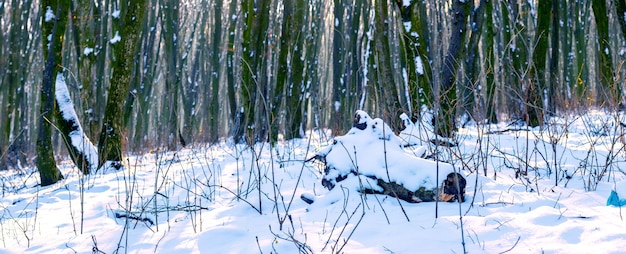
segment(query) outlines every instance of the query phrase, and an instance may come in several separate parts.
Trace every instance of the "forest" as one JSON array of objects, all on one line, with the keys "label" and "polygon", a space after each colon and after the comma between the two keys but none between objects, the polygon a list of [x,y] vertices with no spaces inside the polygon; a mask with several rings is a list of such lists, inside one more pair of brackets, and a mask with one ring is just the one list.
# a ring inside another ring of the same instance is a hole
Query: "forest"
[{"label": "forest", "polygon": [[[364,110],[382,118],[398,134],[402,126],[399,116],[405,112],[415,122],[426,112],[433,113],[437,133],[444,137],[453,137],[457,128],[469,123],[518,123],[543,127],[548,116],[581,114],[595,108],[612,112],[623,109],[626,42],[626,1],[588,0],[568,1],[564,0],[510,1],[324,0],[289,1],[279,0],[196,0],[184,1],[150,0],[115,1],[59,0],[7,0],[0,3],[0,170],[37,166],[44,186],[64,178],[56,168],[55,161],[69,156],[85,174],[109,161],[120,162],[125,154],[143,153],[158,149],[172,151],[196,144],[210,144],[224,140],[250,144],[302,138],[306,130],[329,129],[338,135],[350,129],[355,110]],[[98,159],[91,158],[74,140],[77,131],[82,145],[95,143]]]}]

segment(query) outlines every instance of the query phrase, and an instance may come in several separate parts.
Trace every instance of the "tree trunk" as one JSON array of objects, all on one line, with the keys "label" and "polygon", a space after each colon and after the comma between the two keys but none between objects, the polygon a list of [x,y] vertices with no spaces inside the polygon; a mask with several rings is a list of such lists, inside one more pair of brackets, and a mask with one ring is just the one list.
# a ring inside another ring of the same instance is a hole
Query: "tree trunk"
[{"label": "tree trunk", "polygon": [[305,119],[309,125],[306,127],[315,129],[322,126],[321,111],[322,103],[322,99],[320,95],[320,91],[323,84],[326,84],[321,79],[320,73],[324,73],[320,66],[324,61],[321,56],[323,41],[323,30],[318,28],[323,22],[323,1],[313,1],[313,9],[310,18],[311,16],[310,30],[305,41],[307,50],[306,61],[308,80],[310,80],[309,90],[311,95],[307,97],[308,104],[305,104],[310,106],[310,114]]},{"label": "tree trunk", "polygon": [[[363,109],[365,106],[363,100],[367,95],[364,90],[364,86],[369,85],[364,83],[364,74],[359,70],[363,68],[362,58],[364,49],[363,48],[362,40],[368,38],[360,33],[364,24],[368,24],[368,12],[371,5],[364,1],[356,1],[345,10],[346,15],[345,19],[350,22],[346,22],[345,30],[341,33],[345,35],[343,39],[344,47],[344,77],[343,82],[346,96],[342,105],[345,104],[343,115],[350,116],[354,113],[354,109]],[[344,124],[349,123],[348,118],[344,118]]]},{"label": "tree trunk", "polygon": [[[189,144],[201,141],[198,132],[199,123],[197,115],[198,109],[198,99],[200,91],[199,81],[200,73],[198,72],[200,59],[196,58],[204,52],[207,45],[203,29],[205,29],[207,21],[208,10],[205,5],[207,3],[202,3],[198,12],[193,16],[189,16],[178,21],[174,22],[180,31],[175,38],[186,38],[179,43],[176,39],[178,46],[174,49],[180,52],[178,54],[176,69],[178,84],[176,87],[177,93],[183,95],[176,99],[177,109],[182,105],[183,113],[182,117],[176,117],[176,126],[174,130],[176,145],[185,146]],[[209,130],[209,132],[217,132],[217,130]],[[194,43],[198,46],[193,50]],[[190,25],[183,24],[190,21]],[[206,57],[201,60],[204,62]],[[181,12],[177,11],[179,16]],[[203,70],[202,74],[207,72]],[[178,104],[179,99],[182,102]],[[182,26],[179,22],[183,22]],[[218,75],[214,73],[210,75]],[[181,7],[176,7],[177,10]]]},{"label": "tree trunk", "polygon": [[[294,1],[283,1],[283,19],[280,40],[280,46],[278,54],[278,67],[275,87],[273,92],[270,110],[270,135],[269,140],[272,145],[276,143],[279,131],[279,125],[282,118],[281,115],[285,92],[285,88],[289,82],[289,74],[292,67],[289,60],[290,51],[293,51],[293,46],[292,36],[299,36],[292,33],[292,28],[294,25]],[[288,107],[284,110],[290,110]]]},{"label": "tree trunk", "polygon": [[560,31],[561,24],[559,15],[560,7],[560,0],[552,0],[552,21],[551,28],[552,26],[551,37],[551,54],[549,62],[550,66],[550,71],[549,82],[546,88],[546,100],[548,104],[546,106],[546,111],[551,115],[556,115],[556,109],[555,100],[558,100],[560,98],[556,98],[555,88],[561,85],[560,75],[563,73],[559,69],[559,51]]},{"label": "tree trunk", "polygon": [[564,29],[561,30],[561,59],[563,71],[563,83],[560,89],[556,89],[561,91],[559,97],[562,100],[554,105],[560,105],[560,110],[568,111],[572,109],[574,105],[577,105],[572,88],[572,84],[577,81],[574,70],[574,53],[572,49],[574,25],[575,20],[572,5],[576,4],[566,0],[560,0],[560,14],[561,20],[564,24]]},{"label": "tree trunk", "polygon": [[622,32],[622,38],[626,37],[626,18],[623,17],[626,17],[626,1],[622,0],[617,0],[619,1],[614,1],[616,9],[617,17],[622,17],[617,19],[621,30]]},{"label": "tree trunk", "polygon": [[494,74],[496,70],[496,61],[494,51],[494,38],[495,36],[493,10],[494,4],[498,4],[492,1],[482,0],[480,5],[484,5],[485,11],[485,19],[483,36],[484,38],[483,47],[485,67],[485,76],[486,80],[483,106],[484,106],[485,116],[486,120],[490,123],[498,123],[496,99],[496,83]]},{"label": "tree trunk", "polygon": [[143,23],[143,17],[147,4],[147,0],[137,0],[129,3],[122,1],[120,8],[122,14],[118,18],[114,18],[114,32],[122,38],[114,37],[110,40],[115,60],[112,64],[112,69],[111,84],[109,88],[102,130],[99,140],[98,151],[100,158],[99,166],[101,166],[107,161],[111,161],[121,163],[123,157],[122,152],[124,134],[123,113],[123,107],[132,79],[132,71],[135,64],[135,57]]},{"label": "tree trunk", "polygon": [[54,87],[55,86],[53,78],[62,73],[60,61],[61,61],[63,40],[67,23],[67,16],[69,8],[69,1],[57,1],[43,0],[40,5],[43,15],[42,22],[42,34],[48,34],[53,35],[43,44],[48,46],[43,49],[45,60],[45,64],[42,87],[40,95],[41,101],[40,108],[39,129],[39,133],[37,141],[37,166],[40,176],[42,186],[51,185],[64,178],[56,166],[53,152],[52,141],[52,124],[54,113],[55,102]]},{"label": "tree trunk", "polygon": [[[9,146],[10,128],[8,128],[8,122],[0,124],[0,171],[8,169],[7,159],[8,157],[7,155]],[[0,89],[0,119],[8,119],[8,109],[7,111],[8,102],[7,102],[9,94],[7,89]],[[4,68],[0,63],[0,69]]]},{"label": "tree trunk", "polygon": [[305,1],[295,1],[293,8],[292,15],[286,18],[291,19],[292,24],[286,32],[293,35],[290,48],[291,54],[290,60],[291,64],[290,68],[291,72],[289,86],[286,87],[286,101],[287,103],[286,114],[285,139],[302,138],[304,130],[302,125],[303,121],[303,107],[305,83],[305,66],[304,57],[306,56],[304,40],[305,36],[304,29],[304,21],[306,14],[307,7],[304,5]]},{"label": "tree trunk", "polygon": [[472,9],[470,18],[472,31],[469,39],[467,56],[465,63],[467,76],[465,84],[459,89],[462,95],[461,102],[461,106],[462,114],[466,114],[468,120],[483,121],[484,115],[479,117],[476,115],[478,102],[475,98],[481,94],[480,88],[481,76],[480,78],[482,61],[480,53],[479,43],[482,35],[483,29],[484,12],[485,6],[489,3],[482,2],[477,7],[472,3]]},{"label": "tree trunk", "polygon": [[[98,164],[98,156],[95,148],[84,131],[80,123],[79,118],[75,110],[75,105],[72,101],[64,76],[58,72],[55,82],[55,99],[56,103],[55,112],[55,117],[58,129],[69,152],[70,157],[82,173],[87,174],[96,171]],[[76,68],[76,75],[79,79],[78,87],[83,87],[82,82],[91,83],[91,68],[93,64],[92,58],[93,52],[82,50],[80,45],[88,45],[88,47],[93,47],[92,39],[94,30],[88,17],[92,17],[90,9],[94,7],[88,2],[79,2],[79,9],[72,5],[70,10],[71,22],[71,30],[69,31],[72,36],[74,45]],[[73,61],[68,57],[65,62],[70,63]],[[81,40],[81,35],[85,36],[86,40]],[[65,50],[65,53],[70,53],[72,50]],[[71,44],[67,43],[68,49]],[[78,32],[83,30],[83,34]]]},{"label": "tree trunk", "polygon": [[241,91],[240,95],[241,101],[241,128],[236,135],[240,136],[235,139],[241,140],[242,136],[249,144],[254,144],[262,138],[262,130],[260,129],[265,123],[261,122],[257,112],[257,106],[261,107],[261,103],[258,99],[266,83],[261,74],[265,72],[263,68],[264,52],[266,41],[266,32],[268,28],[269,20],[269,12],[270,0],[257,1],[245,0],[242,6],[242,12],[245,19],[245,27],[243,33],[242,43],[241,76]]},{"label": "tree trunk", "polygon": [[181,84],[181,74],[178,66],[183,64],[179,62],[179,25],[179,1],[165,1],[161,4],[162,22],[162,29],[161,34],[164,38],[165,50],[164,54],[166,63],[165,88],[164,92],[165,100],[163,104],[163,115],[162,122],[165,129],[163,134],[167,139],[166,143],[169,150],[176,150],[179,143],[178,114],[179,91]]},{"label": "tree trunk", "polygon": [[531,77],[531,81],[526,90],[527,98],[526,104],[527,110],[527,121],[530,126],[539,126],[543,125],[545,112],[549,110],[547,107],[550,103],[544,104],[543,99],[550,100],[543,96],[549,88],[549,81],[546,77],[547,70],[546,63],[548,48],[548,40],[550,32],[549,28],[551,19],[551,1],[545,0],[539,0],[537,7],[537,25],[534,43],[535,47],[532,56],[533,62],[530,73]]},{"label": "tree trunk", "polygon": [[214,23],[215,25],[212,37],[212,41],[211,60],[213,69],[211,73],[211,95],[209,119],[209,127],[210,133],[209,142],[213,143],[218,141],[219,135],[219,111],[220,113],[219,105],[220,99],[219,95],[220,83],[220,76],[222,51],[221,47],[222,27],[222,8],[223,0],[217,0],[214,5]]},{"label": "tree trunk", "polygon": [[94,137],[91,127],[91,123],[96,121],[93,114],[94,109],[100,105],[95,105],[95,97],[92,90],[95,86],[95,81],[94,72],[96,60],[98,55],[102,56],[107,54],[98,54],[101,52],[96,52],[96,46],[95,41],[97,30],[99,26],[94,16],[98,16],[99,11],[91,1],[81,0],[72,5],[71,13],[72,19],[73,41],[75,53],[77,58],[76,69],[79,86],[82,87],[80,97],[77,103],[87,109],[83,112],[78,112],[83,115],[83,123],[86,127],[87,135]]},{"label": "tree trunk", "polygon": [[[108,69],[109,55],[107,54],[110,36],[108,33],[109,27],[108,19],[101,17],[107,12],[110,5],[109,0],[105,0],[100,4],[96,5],[91,1],[86,1],[82,0],[78,2],[80,6],[78,15],[80,22],[79,28],[81,35],[79,44],[83,47],[78,65],[81,70],[79,77],[82,87],[82,104],[85,108],[83,125],[87,134],[91,140],[97,140],[102,124],[103,110],[106,105],[105,90],[108,83]],[[89,8],[92,12],[86,12]]]},{"label": "tree trunk", "polygon": [[582,3],[576,3],[576,13],[582,17],[576,19],[574,36],[576,41],[575,46],[575,50],[576,64],[575,68],[577,75],[576,81],[574,84],[577,97],[585,106],[589,106],[591,104],[588,86],[590,77],[587,59],[588,59],[587,52],[587,43],[585,43],[587,38],[586,33],[588,30],[589,24],[590,4],[589,0]]},{"label": "tree trunk", "polygon": [[[3,102],[0,106],[0,119],[6,119],[0,125],[0,170],[4,170],[8,169],[10,163],[8,161],[11,146],[11,125],[15,118],[14,109],[16,84],[19,79],[16,75],[17,70],[14,66],[18,57],[20,46],[20,39],[18,36],[18,30],[19,26],[13,25],[6,34],[7,35],[5,39],[5,32],[0,33],[0,43],[11,46],[1,48],[6,50],[0,51],[1,55],[7,57],[0,57],[0,70],[3,70],[3,76],[0,80],[4,89],[0,89],[0,102]],[[14,8],[10,10],[9,15],[11,23],[17,23],[20,17],[18,13],[22,10],[17,6],[17,1],[13,1]],[[4,12],[6,3],[0,5],[0,18],[4,17]]]},{"label": "tree trunk", "polygon": [[507,106],[509,115],[516,116],[516,120],[525,119],[527,96],[524,91],[524,86],[527,86],[528,80],[528,67],[529,65],[528,52],[531,47],[528,38],[528,17],[530,12],[527,2],[523,2],[520,7],[516,1],[511,0],[506,4],[501,5],[503,20],[509,24],[509,29],[505,29],[503,39],[504,44],[500,47],[508,52],[505,56],[503,75],[504,83],[510,85],[506,86],[507,90],[507,95],[508,101]]},{"label": "tree trunk", "polygon": [[400,103],[397,84],[402,83],[397,81],[394,74],[395,70],[391,60],[392,56],[391,43],[392,30],[390,26],[392,22],[389,15],[388,2],[376,2],[374,22],[375,30],[373,34],[374,55],[376,66],[372,71],[378,76],[377,81],[379,82],[374,83],[378,94],[378,102],[380,105],[379,115],[385,122],[389,123],[393,131],[400,129],[400,120],[399,116],[403,113],[404,109]]},{"label": "tree trunk", "polygon": [[0,119],[5,119],[0,125],[0,171],[9,167],[18,168],[26,166],[28,154],[31,129],[35,132],[36,128],[28,128],[28,113],[34,111],[28,101],[30,94],[25,83],[31,76],[32,61],[37,53],[33,48],[41,42],[36,22],[30,28],[27,24],[33,10],[31,0],[19,1],[14,0],[0,5],[0,18],[4,17],[5,5],[9,5],[7,12],[9,18],[5,20],[10,24],[0,37],[0,43],[5,44],[4,50],[0,50],[0,69],[4,75],[0,79],[0,83],[2,87],[0,94],[0,108]]},{"label": "tree trunk", "polygon": [[342,133],[349,128],[346,119],[351,119],[350,115],[345,115],[348,110],[344,109],[349,107],[348,103],[345,100],[346,96],[345,73],[346,51],[345,30],[346,23],[344,19],[344,14],[347,3],[343,0],[334,0],[334,17],[335,19],[333,31],[333,76],[332,105],[330,105],[332,112],[331,120],[332,126],[329,126],[334,134]]},{"label": "tree trunk", "polygon": [[[597,35],[597,52],[599,59],[598,68],[599,66],[600,85],[598,88],[598,106],[604,106],[613,107],[622,103],[621,85],[614,81],[614,74],[609,34],[609,19],[606,4],[606,0],[592,0],[592,5],[593,13],[595,18]],[[618,16],[618,20],[626,17],[622,16]]]},{"label": "tree trunk", "polygon": [[[156,8],[151,8],[147,16],[146,25],[143,29],[143,33],[140,51],[142,56],[141,59],[143,69],[140,83],[135,95],[136,99],[134,108],[136,115],[127,126],[134,126],[132,146],[130,148],[134,151],[138,151],[146,149],[149,143],[154,137],[149,130],[156,125],[154,118],[150,112],[154,112],[155,105],[152,100],[155,83],[159,75],[157,71],[159,66],[161,47],[155,45],[161,45],[162,38],[160,35],[157,39],[157,33],[156,29],[150,29],[156,27],[158,18]],[[159,0],[151,0],[150,6],[156,6]]]},{"label": "tree trunk", "polygon": [[466,27],[467,19],[470,9],[470,5],[468,1],[454,0],[452,8],[453,18],[450,31],[452,31],[449,46],[444,61],[443,65],[441,85],[439,91],[439,110],[437,120],[437,134],[446,137],[452,137],[453,133],[456,129],[456,122],[455,124],[457,105],[457,86],[456,88],[457,76],[456,74],[459,67],[460,57],[463,53],[467,31]]},{"label": "tree trunk", "polygon": [[406,57],[407,78],[410,101],[409,102],[412,121],[417,121],[420,115],[422,107],[432,108],[434,96],[432,90],[430,61],[429,52],[428,27],[426,7],[426,3],[421,1],[413,1],[408,5],[403,5],[401,1],[396,1],[399,8],[402,21],[404,24],[401,39]]},{"label": "tree trunk", "polygon": [[228,34],[228,49],[226,53],[226,60],[227,66],[226,71],[227,81],[228,101],[230,117],[229,117],[231,128],[230,127],[231,132],[229,133],[233,138],[234,142],[238,143],[242,142],[243,131],[242,122],[242,117],[241,112],[237,103],[237,99],[236,97],[237,91],[236,87],[238,83],[238,78],[236,68],[240,66],[235,58],[236,54],[236,35],[237,21],[242,17],[237,15],[238,11],[237,5],[238,1],[231,1],[229,12],[229,17],[238,17],[235,19],[229,19]]}]

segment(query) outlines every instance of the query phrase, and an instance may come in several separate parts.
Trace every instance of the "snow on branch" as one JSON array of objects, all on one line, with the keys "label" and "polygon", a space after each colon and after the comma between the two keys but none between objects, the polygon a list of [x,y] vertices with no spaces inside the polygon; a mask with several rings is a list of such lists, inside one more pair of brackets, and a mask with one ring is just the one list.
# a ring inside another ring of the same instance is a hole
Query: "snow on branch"
[{"label": "snow on branch", "polygon": [[61,131],[66,140],[70,154],[77,167],[78,167],[85,173],[96,171],[98,166],[98,155],[95,147],[85,134],[81,126],[69,93],[63,74],[58,72],[56,79],[55,88],[55,96],[60,115],[58,119]]}]

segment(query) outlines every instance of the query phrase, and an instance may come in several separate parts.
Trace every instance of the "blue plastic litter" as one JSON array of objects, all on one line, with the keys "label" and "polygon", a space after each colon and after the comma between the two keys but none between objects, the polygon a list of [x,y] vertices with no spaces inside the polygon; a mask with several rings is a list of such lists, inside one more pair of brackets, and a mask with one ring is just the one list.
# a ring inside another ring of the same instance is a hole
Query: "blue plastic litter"
[{"label": "blue plastic litter", "polygon": [[616,191],[611,191],[611,193],[607,201],[607,206],[611,205],[616,206],[620,206],[626,205],[626,199],[620,199]]}]

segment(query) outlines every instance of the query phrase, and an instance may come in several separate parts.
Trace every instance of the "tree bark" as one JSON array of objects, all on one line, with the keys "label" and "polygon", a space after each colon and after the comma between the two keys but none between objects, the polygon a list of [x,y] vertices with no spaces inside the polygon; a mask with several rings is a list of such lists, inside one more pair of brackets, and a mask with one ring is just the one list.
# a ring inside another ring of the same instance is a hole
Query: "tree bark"
[{"label": "tree bark", "polygon": [[112,69],[111,84],[109,88],[102,130],[99,140],[98,149],[99,158],[100,158],[99,166],[101,166],[107,161],[121,163],[123,158],[122,151],[125,128],[123,121],[123,106],[132,81],[133,69],[137,52],[137,47],[140,37],[143,21],[143,17],[147,4],[147,0],[137,0],[139,1],[126,2],[122,1],[120,8],[122,14],[118,18],[114,18],[113,26],[114,30],[113,34],[117,34],[122,38],[114,37],[111,40],[111,46],[115,60],[112,64]]}]

